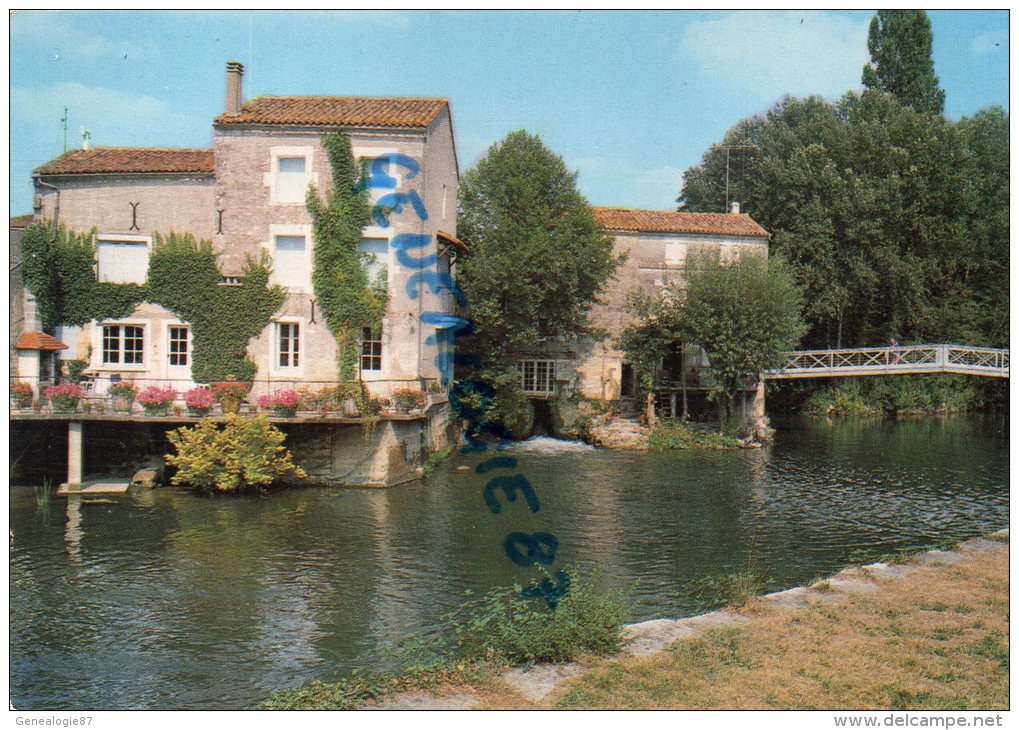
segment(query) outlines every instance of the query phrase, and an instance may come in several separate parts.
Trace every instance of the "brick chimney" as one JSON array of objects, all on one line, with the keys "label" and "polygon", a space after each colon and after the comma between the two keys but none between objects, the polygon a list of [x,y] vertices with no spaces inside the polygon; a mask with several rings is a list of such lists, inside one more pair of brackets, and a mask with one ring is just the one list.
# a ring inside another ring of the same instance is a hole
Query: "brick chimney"
[{"label": "brick chimney", "polygon": [[225,113],[231,115],[236,115],[240,114],[243,98],[242,79],[243,81],[244,67],[240,62],[234,61],[228,61],[226,67],[226,106]]},{"label": "brick chimney", "polygon": [[737,201],[732,201],[730,207],[730,213],[736,215],[740,214],[740,203]]}]

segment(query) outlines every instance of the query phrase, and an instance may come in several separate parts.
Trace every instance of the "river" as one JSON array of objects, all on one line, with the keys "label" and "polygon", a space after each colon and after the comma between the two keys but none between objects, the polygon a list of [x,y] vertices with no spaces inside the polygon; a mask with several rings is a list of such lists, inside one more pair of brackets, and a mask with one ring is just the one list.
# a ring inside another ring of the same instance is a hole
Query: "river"
[{"label": "river", "polygon": [[764,450],[628,453],[542,439],[511,446],[501,454],[517,457],[517,468],[499,473],[525,475],[542,502],[534,515],[520,498],[495,515],[484,505],[483,486],[493,474],[457,473],[455,466],[479,464],[485,455],[456,455],[425,481],[387,490],[291,490],[260,497],[201,497],[173,489],[139,490],[106,499],[40,499],[31,486],[10,488],[11,701],[18,709],[238,709],[251,706],[275,690],[359,668],[381,666],[386,647],[417,632],[463,601],[464,597],[535,574],[508,561],[501,545],[509,531],[550,532],[560,540],[555,567],[599,568],[599,581],[629,590],[637,602],[632,619],[682,615],[695,610],[685,590],[691,580],[753,565],[766,572],[770,589],[794,586],[855,561],[870,560],[899,549],[964,538],[1008,526],[1008,421],[975,416],[905,420],[797,420],[782,424],[774,444]]}]

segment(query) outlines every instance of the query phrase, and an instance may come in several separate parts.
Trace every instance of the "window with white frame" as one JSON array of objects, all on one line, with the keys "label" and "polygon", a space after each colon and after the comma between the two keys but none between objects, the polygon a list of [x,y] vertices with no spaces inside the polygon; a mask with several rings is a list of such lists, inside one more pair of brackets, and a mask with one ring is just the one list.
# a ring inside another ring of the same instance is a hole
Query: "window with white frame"
[{"label": "window with white frame", "polygon": [[317,178],[313,171],[313,148],[308,146],[279,146],[270,148],[269,170],[264,177],[264,184],[270,188],[270,202],[275,205],[304,205],[309,185],[317,183]]},{"label": "window with white frame", "polygon": [[545,395],[555,393],[555,360],[520,360],[518,366],[521,376],[522,389],[525,393]]},{"label": "window with white frame", "polygon": [[371,328],[365,327],[362,334],[362,340],[361,367],[362,371],[381,371],[382,367],[382,338],[381,329],[375,331]]},{"label": "window with white frame", "polygon": [[293,290],[302,290],[310,286],[311,268],[311,257],[309,253],[308,237],[303,234],[278,234],[273,236],[273,274],[276,282]]},{"label": "window with white frame", "polygon": [[304,156],[281,156],[276,159],[277,171],[275,191],[276,202],[285,204],[304,203],[308,187],[307,160]]},{"label": "window with white frame", "polygon": [[291,322],[277,322],[276,327],[277,339],[276,366],[281,369],[300,367],[300,324]]},{"label": "window with white frame", "polygon": [[148,237],[136,236],[112,236],[103,234],[96,236],[97,276],[99,282],[144,284],[147,277],[150,241]]},{"label": "window with white frame", "polygon": [[168,353],[169,365],[173,367],[185,367],[189,365],[190,338],[190,332],[189,327],[181,325],[173,325],[168,328]]},{"label": "window with white frame", "polygon": [[359,251],[362,257],[362,262],[370,285],[383,289],[387,289],[388,269],[388,238],[362,238],[359,244]]},{"label": "window with white frame", "polygon": [[144,363],[144,330],[142,326],[113,324],[115,325],[103,325],[102,332],[102,364],[107,365],[140,365]]}]

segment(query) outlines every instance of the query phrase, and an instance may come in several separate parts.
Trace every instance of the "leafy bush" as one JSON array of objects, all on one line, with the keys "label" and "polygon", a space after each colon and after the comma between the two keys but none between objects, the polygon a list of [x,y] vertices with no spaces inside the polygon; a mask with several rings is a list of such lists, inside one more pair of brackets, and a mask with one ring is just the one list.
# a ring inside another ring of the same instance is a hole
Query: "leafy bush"
[{"label": "leafy bush", "polygon": [[80,382],[82,372],[88,368],[89,364],[88,360],[84,359],[73,359],[61,362],[62,368],[66,376],[73,382]]},{"label": "leafy bush", "polygon": [[665,421],[659,421],[648,435],[647,442],[648,447],[653,450],[715,449],[730,449],[739,447],[737,440],[733,435],[720,433],[711,429],[704,428]]},{"label": "leafy bush", "polygon": [[430,645],[448,659],[471,660],[494,656],[513,664],[541,662],[567,662],[587,653],[606,654],[618,651],[622,643],[621,630],[627,614],[627,603],[619,593],[597,589],[592,579],[581,576],[574,571],[560,571],[556,578],[568,581],[569,589],[554,611],[549,609],[543,599],[524,598],[521,586],[491,591],[479,600],[466,604],[443,625]]},{"label": "leafy bush", "polygon": [[221,430],[213,420],[202,421],[193,427],[182,427],[166,434],[177,453],[165,455],[167,463],[178,470],[171,480],[174,485],[181,485],[207,491],[230,492],[262,487],[268,485],[282,477],[305,478],[306,474],[301,468],[293,464],[291,452],[283,444],[286,436],[264,417],[242,418],[230,414]]},{"label": "leafy bush", "polygon": [[887,412],[910,413],[926,413],[964,411],[980,406],[981,397],[973,379],[966,376],[929,375],[850,379],[814,392],[807,401],[804,407],[807,412],[843,416],[875,415]]}]

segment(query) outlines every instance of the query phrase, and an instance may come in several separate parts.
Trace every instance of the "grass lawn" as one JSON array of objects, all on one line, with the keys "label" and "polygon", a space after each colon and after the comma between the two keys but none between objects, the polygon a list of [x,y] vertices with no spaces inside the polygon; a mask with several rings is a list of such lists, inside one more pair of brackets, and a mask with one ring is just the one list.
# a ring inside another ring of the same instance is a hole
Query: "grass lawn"
[{"label": "grass lawn", "polygon": [[[595,662],[587,672],[554,693],[549,706],[559,709],[829,709],[991,710],[1008,708],[1008,552],[972,553],[959,563],[926,567],[882,585],[878,591],[857,594],[832,603],[817,602],[801,609],[783,610],[752,601],[741,612],[756,619],[738,628],[721,629],[674,644],[667,652],[646,658]],[[521,706],[506,695],[489,698],[486,707]]]}]

